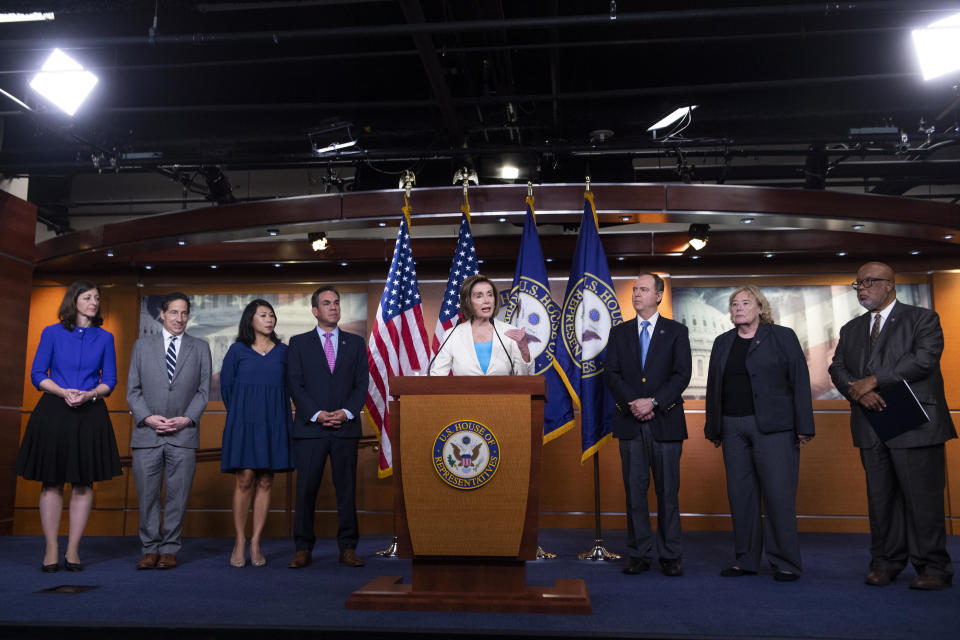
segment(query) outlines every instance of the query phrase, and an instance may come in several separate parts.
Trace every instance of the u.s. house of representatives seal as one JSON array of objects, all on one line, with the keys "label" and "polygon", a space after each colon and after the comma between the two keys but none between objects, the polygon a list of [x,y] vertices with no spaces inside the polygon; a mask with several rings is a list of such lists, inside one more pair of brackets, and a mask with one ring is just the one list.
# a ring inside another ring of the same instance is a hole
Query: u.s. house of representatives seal
[{"label": "u.s. house of representatives seal", "polygon": [[435,469],[442,480],[447,484],[457,489],[468,490],[478,488],[489,482],[499,468],[500,456],[499,447],[496,437],[485,425],[472,420],[461,420],[449,424],[438,434],[433,446],[433,461]]}]

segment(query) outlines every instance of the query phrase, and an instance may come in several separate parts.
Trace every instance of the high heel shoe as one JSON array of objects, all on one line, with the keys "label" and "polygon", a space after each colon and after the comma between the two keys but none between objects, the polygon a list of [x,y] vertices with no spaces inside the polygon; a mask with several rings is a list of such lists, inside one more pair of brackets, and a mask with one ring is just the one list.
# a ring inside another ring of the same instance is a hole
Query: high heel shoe
[{"label": "high heel shoe", "polygon": [[266,565],[267,561],[265,556],[260,551],[259,546],[257,549],[259,557],[254,554],[253,547],[251,547],[251,555],[250,553],[251,560],[251,564],[256,567],[262,567]]},{"label": "high heel shoe", "polygon": [[245,557],[239,560],[235,560],[231,555],[230,566],[236,568],[242,568],[246,566],[246,559]]},{"label": "high heel shoe", "polygon": [[67,571],[72,572],[78,572],[82,571],[84,567],[82,563],[78,562],[79,563],[73,563],[68,561],[64,555],[64,566]]},{"label": "high heel shoe", "polygon": [[59,564],[55,562],[56,563],[42,565],[41,568],[42,572],[47,573],[53,573],[57,572],[60,568]]}]

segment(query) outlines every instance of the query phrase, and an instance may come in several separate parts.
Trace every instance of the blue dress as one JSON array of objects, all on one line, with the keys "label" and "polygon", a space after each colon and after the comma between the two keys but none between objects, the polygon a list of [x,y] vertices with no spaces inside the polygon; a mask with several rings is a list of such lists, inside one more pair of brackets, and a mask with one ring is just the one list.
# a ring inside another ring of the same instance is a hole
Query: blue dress
[{"label": "blue dress", "polygon": [[237,342],[230,347],[223,361],[220,377],[221,394],[226,407],[226,421],[222,439],[221,471],[226,472],[248,469],[275,471],[286,471],[292,469],[290,438],[292,422],[289,397],[285,382],[287,346],[279,342],[264,356],[244,344]]}]

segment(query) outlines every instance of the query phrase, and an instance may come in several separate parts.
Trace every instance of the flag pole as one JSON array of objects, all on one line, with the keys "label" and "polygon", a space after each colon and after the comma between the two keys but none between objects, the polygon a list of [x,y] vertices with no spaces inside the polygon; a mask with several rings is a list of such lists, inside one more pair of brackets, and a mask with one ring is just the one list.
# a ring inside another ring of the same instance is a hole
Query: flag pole
[{"label": "flag pole", "polygon": [[588,551],[578,555],[578,559],[583,560],[591,560],[595,561],[600,560],[609,561],[618,560],[622,557],[617,554],[607,551],[603,545],[601,525],[600,496],[600,484],[598,452],[594,452],[593,457],[594,483],[595,513],[595,538],[593,547]]},{"label": "flag pole", "polygon": [[[409,200],[412,192],[412,188],[415,183],[415,174],[409,170],[405,170],[401,176],[399,188],[403,189],[403,198],[402,215],[406,219],[408,228],[410,228],[410,215],[411,209],[409,204]],[[398,557],[398,537],[394,534],[388,546],[375,552],[375,556],[387,558],[394,558]],[[395,533],[397,529],[397,512],[394,510],[393,518],[394,522],[393,526]]]}]

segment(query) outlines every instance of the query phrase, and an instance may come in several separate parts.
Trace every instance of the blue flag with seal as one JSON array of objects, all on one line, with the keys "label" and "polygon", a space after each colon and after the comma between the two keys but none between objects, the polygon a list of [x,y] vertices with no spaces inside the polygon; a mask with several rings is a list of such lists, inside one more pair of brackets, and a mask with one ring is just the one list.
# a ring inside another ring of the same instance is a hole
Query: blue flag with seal
[{"label": "blue flag with seal", "polygon": [[574,405],[581,413],[582,463],[597,452],[611,437],[611,427],[615,406],[613,398],[603,382],[604,362],[610,329],[623,321],[605,255],[599,236],[598,221],[592,193],[585,192],[584,212],[561,313],[561,328],[555,363]]},{"label": "blue flag with seal", "polygon": [[571,398],[554,364],[562,308],[552,298],[543,254],[536,226],[533,196],[527,196],[526,201],[527,207],[516,271],[505,307],[504,321],[519,328],[524,328],[527,335],[525,339],[535,364],[534,372],[545,377],[547,400],[544,410],[544,443],[551,441],[573,428],[575,422]]}]

